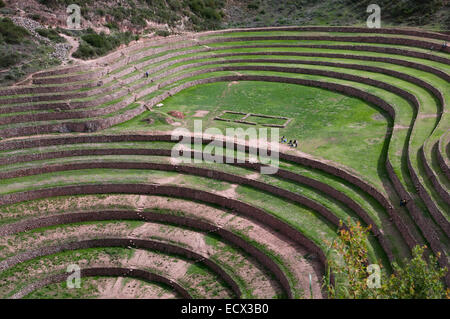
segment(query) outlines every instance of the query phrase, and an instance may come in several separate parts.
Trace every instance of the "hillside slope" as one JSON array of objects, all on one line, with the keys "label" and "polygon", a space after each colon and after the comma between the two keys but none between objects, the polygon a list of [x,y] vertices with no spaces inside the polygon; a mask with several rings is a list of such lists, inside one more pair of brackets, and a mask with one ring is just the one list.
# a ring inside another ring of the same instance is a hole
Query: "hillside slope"
[{"label": "hillside slope", "polygon": [[[367,17],[366,8],[371,1],[339,0],[314,1],[310,0],[225,0],[118,0],[112,1],[72,0],[0,0],[0,19],[9,18],[0,27],[0,83],[8,85],[24,79],[31,73],[60,64],[73,63],[74,58],[87,60],[103,55],[142,37],[158,38],[195,31],[226,28],[290,25],[364,25]],[[415,0],[392,1],[382,0],[378,2],[382,8],[382,26],[418,26],[435,30],[450,30],[450,1],[446,0],[419,1]],[[66,8],[71,3],[79,4],[81,11],[81,30],[68,30]]]}]

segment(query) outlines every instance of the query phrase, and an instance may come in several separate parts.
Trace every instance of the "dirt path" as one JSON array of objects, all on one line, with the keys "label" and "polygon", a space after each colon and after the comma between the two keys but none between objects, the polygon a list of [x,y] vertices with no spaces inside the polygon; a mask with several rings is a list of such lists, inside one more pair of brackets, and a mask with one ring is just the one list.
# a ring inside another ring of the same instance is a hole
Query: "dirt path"
[{"label": "dirt path", "polygon": [[85,64],[87,62],[81,59],[75,58],[71,55],[78,49],[79,45],[79,41],[75,39],[75,38],[62,33],[58,34],[63,38],[67,39],[65,40],[73,47],[69,50],[68,55],[68,61],[63,61],[62,65],[67,65],[69,60],[71,60],[77,63]]}]

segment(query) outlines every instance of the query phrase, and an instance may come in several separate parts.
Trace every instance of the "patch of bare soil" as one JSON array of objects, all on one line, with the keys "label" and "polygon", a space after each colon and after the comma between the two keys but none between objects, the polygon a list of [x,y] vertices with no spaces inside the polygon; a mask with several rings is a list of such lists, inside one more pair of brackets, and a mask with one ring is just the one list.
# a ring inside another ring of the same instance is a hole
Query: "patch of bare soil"
[{"label": "patch of bare soil", "polygon": [[145,122],[149,125],[152,125],[154,123],[154,119],[152,118],[147,118],[142,121]]},{"label": "patch of bare soil", "polygon": [[251,179],[257,180],[261,175],[262,174],[260,174],[256,172],[251,174],[245,175],[246,178]]},{"label": "patch of bare soil", "polygon": [[153,177],[149,177],[148,181],[152,183],[163,184],[179,184],[179,182],[183,179],[182,176],[178,175],[174,175],[176,176],[165,177],[157,178]]},{"label": "patch of bare soil", "polygon": [[177,297],[175,293],[153,284],[144,282],[130,278],[118,277],[120,278],[105,278],[106,280],[99,285],[99,293],[98,298],[101,299],[173,299]]},{"label": "patch of bare soil", "polygon": [[196,117],[201,118],[205,116],[209,113],[209,111],[203,110],[198,110],[194,113],[193,117]]},{"label": "patch of bare soil", "polygon": [[167,118],[165,119],[167,123],[173,126],[181,126],[181,123],[179,122],[174,121],[172,118]]},{"label": "patch of bare soil", "polygon": [[72,238],[77,238],[77,240],[86,240],[96,236],[126,236],[129,232],[129,227],[123,223],[118,223],[116,224],[110,224],[106,227],[96,224],[67,226],[62,229],[61,228],[53,229],[48,229],[42,232],[33,232],[22,234],[3,236],[0,240],[0,246],[5,246],[5,249],[0,250],[0,257],[4,258],[14,253],[27,250],[31,247],[40,247],[48,245],[56,245]]},{"label": "patch of bare soil", "polygon": [[180,119],[184,119],[185,117],[184,113],[179,111],[169,111],[168,114],[176,118]]},{"label": "patch of bare soil", "polygon": [[167,256],[144,250],[136,250],[132,258],[128,261],[129,265],[135,267],[139,266],[146,265],[151,268],[164,273],[170,278],[176,280],[180,278],[184,277],[191,263],[182,259],[174,258]]},{"label": "patch of bare soil", "polygon": [[238,193],[237,195],[236,190],[238,186],[237,184],[232,184],[228,189],[221,191],[215,191],[214,193],[218,194],[219,195],[223,196],[227,198],[231,198],[234,199],[238,198]]},{"label": "patch of bare soil", "polygon": [[436,118],[437,116],[437,114],[435,113],[433,114],[420,114],[419,113],[418,118],[422,119],[427,118]]},{"label": "patch of bare soil", "polygon": [[393,130],[405,129],[409,129],[409,128],[408,126],[398,125],[400,124],[395,124],[393,128],[395,129]]},{"label": "patch of bare soil", "polygon": [[385,120],[385,118],[382,114],[378,113],[377,113],[373,115],[372,118],[374,120],[381,121]]},{"label": "patch of bare soil", "polygon": [[381,142],[383,139],[380,137],[375,137],[371,138],[365,139],[365,142],[370,145],[371,145]]}]

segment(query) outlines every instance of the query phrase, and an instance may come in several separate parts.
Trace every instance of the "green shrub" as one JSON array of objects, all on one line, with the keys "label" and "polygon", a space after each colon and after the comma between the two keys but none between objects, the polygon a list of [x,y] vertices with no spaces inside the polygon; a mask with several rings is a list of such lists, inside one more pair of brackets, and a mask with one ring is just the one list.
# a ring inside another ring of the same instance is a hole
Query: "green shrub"
[{"label": "green shrub", "polygon": [[103,16],[101,17],[105,16],[105,12],[102,8],[98,8],[95,10],[96,14],[98,14],[99,16]]},{"label": "green shrub", "polygon": [[166,30],[158,30],[154,33],[159,36],[163,36],[165,37],[170,35],[170,32]]},{"label": "green shrub", "polygon": [[92,34],[83,35],[82,38],[82,39],[92,46],[98,48],[104,48],[108,49],[110,48],[110,44],[107,38],[103,33],[101,34],[92,33]]},{"label": "green shrub", "polygon": [[[450,297],[450,290],[446,290],[443,280],[448,270],[439,266],[437,257],[430,255],[427,260],[425,256],[426,246],[414,246],[412,253],[412,259],[403,261],[402,267],[395,262],[393,264],[393,272],[389,277],[384,270],[380,274],[379,288],[371,287],[369,283],[372,272],[368,270],[369,260],[367,245],[371,226],[363,227],[359,222],[355,225],[348,224],[348,229],[341,228],[338,232],[340,241],[334,241],[330,244],[326,243],[331,247],[343,258],[341,263],[332,258],[329,259],[329,265],[325,279],[325,286],[328,290],[329,298],[362,299],[441,299]],[[330,282],[330,270],[341,279],[336,281],[332,286]]]},{"label": "green shrub", "polygon": [[9,18],[5,18],[1,20],[0,21],[0,34],[2,35],[3,39],[6,43],[13,44],[20,44],[23,40],[24,38],[29,36],[30,34],[25,28],[15,25]]},{"label": "green shrub", "polygon": [[135,25],[144,26],[148,25],[147,24],[143,16],[139,15],[132,15],[130,22],[134,24]]},{"label": "green shrub", "polygon": [[18,63],[20,59],[20,55],[16,53],[1,53],[0,56],[0,68],[6,68]]},{"label": "green shrub", "polygon": [[29,14],[28,17],[29,18],[36,21],[40,21],[41,20],[41,16],[39,14],[33,13],[35,14]]},{"label": "green shrub", "polygon": [[4,0],[0,0],[0,8],[2,8],[6,6],[6,4],[2,1]]},{"label": "green shrub", "polygon": [[257,10],[259,8],[259,4],[257,3],[251,3],[247,5],[247,8],[250,9]]},{"label": "green shrub", "polygon": [[119,30],[119,27],[117,23],[115,22],[109,22],[104,25],[104,26],[110,29],[111,30]]},{"label": "green shrub", "polygon": [[65,39],[58,34],[58,32],[52,29],[48,29],[38,28],[34,30],[40,35],[49,39],[54,42],[60,43],[65,42]]},{"label": "green shrub", "polygon": [[73,53],[73,57],[78,58],[89,58],[95,56],[95,50],[89,45],[85,43],[81,43],[78,48],[76,52]]},{"label": "green shrub", "polygon": [[447,268],[440,268],[436,256],[430,255],[428,259],[424,256],[426,247],[416,246],[413,250],[413,257],[410,261],[406,262],[404,267],[400,267],[397,263],[393,263],[394,274],[386,280],[387,282],[382,289],[383,293],[382,297],[390,299],[443,299],[448,297],[444,283],[442,282],[447,272]]},{"label": "green shrub", "polygon": [[121,33],[116,33],[109,35],[102,33],[98,34],[93,31],[88,29],[86,34],[81,36],[81,42],[79,47],[73,56],[77,58],[87,59],[96,57],[104,55],[116,48],[122,44],[127,44],[131,41],[138,38],[128,31]]},{"label": "green shrub", "polygon": [[56,0],[39,0],[40,3],[50,8],[54,8],[58,5],[58,1]]}]

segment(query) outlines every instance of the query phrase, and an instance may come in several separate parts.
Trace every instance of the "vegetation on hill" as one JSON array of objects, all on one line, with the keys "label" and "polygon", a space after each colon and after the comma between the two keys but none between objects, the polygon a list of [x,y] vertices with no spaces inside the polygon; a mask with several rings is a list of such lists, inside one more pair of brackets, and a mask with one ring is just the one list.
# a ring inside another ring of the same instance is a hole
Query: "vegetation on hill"
[{"label": "vegetation on hill", "polygon": [[105,54],[116,48],[122,44],[127,44],[134,39],[138,40],[138,36],[134,36],[131,32],[128,31],[123,33],[119,32],[109,35],[102,33],[98,34],[90,28],[85,34],[81,36],[81,40],[80,45],[76,52],[72,55],[76,58],[80,58],[85,59],[94,58]]},{"label": "vegetation on hill", "polygon": [[53,29],[39,28],[35,30],[38,34],[49,39],[50,40],[59,43],[65,42],[65,39],[59,35],[59,33],[55,30]]},{"label": "vegetation on hill", "polygon": [[[366,11],[368,5],[375,2],[369,0],[286,0],[282,1],[272,0],[246,0],[233,3],[238,7],[227,7],[224,26],[231,27],[285,25],[364,25],[369,14]],[[430,0],[426,1],[412,0],[393,1],[387,0],[375,1],[381,8],[382,26],[402,25],[407,26],[424,26],[435,29],[445,29],[450,30],[450,2],[442,0]]]},{"label": "vegetation on hill", "polygon": [[[71,30],[64,30],[67,5],[76,4],[80,6],[82,18],[82,31],[71,34],[79,39],[80,47],[74,56],[78,58],[89,59],[104,55],[123,44],[127,44],[139,34],[152,34],[158,36],[166,36],[188,30],[195,31],[235,27],[247,27],[293,25],[364,25],[368,15],[366,9],[371,0],[326,0],[322,1],[310,0],[238,0],[234,1],[208,0],[116,0],[112,2],[88,0],[30,0],[24,9],[22,2],[13,0],[6,2],[0,0],[0,53],[2,60],[0,64],[0,82],[4,84],[17,80],[31,71],[61,63],[56,59],[44,56],[54,51],[49,43],[40,43],[39,39],[35,39],[24,29],[16,25],[10,20],[1,17],[13,17],[20,15],[39,22],[43,27],[35,30],[38,34],[49,39],[54,43],[61,43],[65,40],[57,34],[61,32],[69,34]],[[434,29],[450,29],[450,1],[440,0],[419,1],[415,0],[390,1],[381,0],[377,2],[382,8],[382,26],[400,25],[405,26],[423,26]],[[33,60],[33,67],[24,69],[23,64],[30,65],[29,60]]]},{"label": "vegetation on hill", "polygon": [[13,44],[17,44],[21,43],[24,39],[25,38],[29,36],[30,34],[25,28],[18,26],[13,23],[11,19],[7,18],[4,18],[0,20],[0,44],[2,43]]},{"label": "vegetation on hill", "polygon": [[133,0],[119,1],[114,5],[109,4],[107,5],[101,1],[85,0],[39,0],[40,3],[50,8],[64,8],[71,4],[76,4],[80,6],[82,17],[87,20],[93,20],[104,17],[107,21],[124,26],[130,26],[135,29],[141,30],[147,27],[147,21],[151,21],[160,24],[166,24],[170,27],[174,27],[179,24],[182,18],[188,18],[188,28],[195,30],[217,29],[220,26],[223,15],[222,9],[224,6],[224,2],[219,0]]},{"label": "vegetation on hill", "polygon": [[52,58],[49,54],[53,51],[52,48],[44,44],[34,42],[30,32],[24,28],[13,23],[11,19],[3,17],[0,21],[0,83],[6,85],[15,82],[27,74],[41,69],[47,67],[61,63],[56,59]]}]

